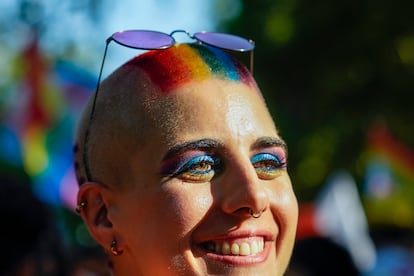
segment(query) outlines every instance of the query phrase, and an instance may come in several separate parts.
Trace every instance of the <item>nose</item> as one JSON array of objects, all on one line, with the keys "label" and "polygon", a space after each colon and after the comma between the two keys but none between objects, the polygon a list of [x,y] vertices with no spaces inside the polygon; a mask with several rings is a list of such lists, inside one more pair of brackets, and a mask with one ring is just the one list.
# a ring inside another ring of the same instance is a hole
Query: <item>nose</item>
[{"label": "nose", "polygon": [[269,193],[266,187],[269,183],[266,183],[267,181],[259,179],[257,174],[248,157],[227,167],[218,184],[219,194],[218,198],[220,207],[224,213],[244,217],[258,217],[269,208]]}]

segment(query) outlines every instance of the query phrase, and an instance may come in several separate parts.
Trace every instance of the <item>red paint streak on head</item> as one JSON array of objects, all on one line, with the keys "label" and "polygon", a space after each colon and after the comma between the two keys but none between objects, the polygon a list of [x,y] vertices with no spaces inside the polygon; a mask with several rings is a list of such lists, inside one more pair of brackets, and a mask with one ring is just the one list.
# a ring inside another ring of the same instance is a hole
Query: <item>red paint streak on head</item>
[{"label": "red paint streak on head", "polygon": [[170,48],[171,49],[163,50],[151,51],[143,54],[133,59],[126,64],[126,66],[136,66],[144,70],[148,75],[153,83],[159,86],[160,90],[164,92],[168,92],[183,83],[188,82],[192,79],[192,74],[190,68],[183,61],[177,53],[177,52]]}]

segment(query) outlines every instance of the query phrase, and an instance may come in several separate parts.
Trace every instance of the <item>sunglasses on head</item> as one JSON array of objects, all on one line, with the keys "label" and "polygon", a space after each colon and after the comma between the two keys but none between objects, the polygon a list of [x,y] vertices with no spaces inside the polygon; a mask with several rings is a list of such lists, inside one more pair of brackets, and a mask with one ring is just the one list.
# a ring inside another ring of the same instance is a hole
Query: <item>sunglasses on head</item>
[{"label": "sunglasses on head", "polygon": [[169,34],[157,31],[147,30],[126,30],[114,33],[106,40],[106,44],[98,78],[97,84],[87,128],[85,134],[84,142],[83,159],[86,176],[88,181],[92,180],[91,173],[87,156],[87,146],[91,124],[93,117],[103,69],[109,43],[113,41],[123,46],[136,49],[147,50],[162,50],[172,47],[176,42],[173,36],[176,33],[185,33],[189,38],[194,40],[198,43],[229,51],[238,52],[250,52],[250,72],[253,73],[254,49],[255,45],[253,41],[242,37],[230,34],[215,32],[198,32],[192,35],[188,32],[184,30],[174,30]]}]

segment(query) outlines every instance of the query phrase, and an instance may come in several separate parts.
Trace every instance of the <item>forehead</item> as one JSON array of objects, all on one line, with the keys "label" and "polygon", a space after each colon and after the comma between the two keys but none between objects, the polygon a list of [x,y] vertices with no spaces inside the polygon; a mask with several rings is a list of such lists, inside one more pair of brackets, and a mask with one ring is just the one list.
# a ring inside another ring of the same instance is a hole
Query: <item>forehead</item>
[{"label": "forehead", "polygon": [[260,93],[256,89],[242,83],[238,83],[227,80],[222,80],[213,78],[202,82],[192,82],[173,91],[169,94],[160,98],[158,104],[152,108],[153,115],[148,117],[155,119],[149,125],[153,126],[161,139],[171,143],[188,140],[207,137],[213,138],[216,137],[222,140],[229,139],[254,139],[260,136],[273,136],[277,135],[274,124]]},{"label": "forehead", "polygon": [[178,44],[165,50],[160,50],[150,51],[133,59],[124,65],[126,67],[135,67],[145,72],[152,83],[165,93],[192,81],[202,81],[212,77],[239,82],[251,86],[255,86],[255,81],[246,67],[222,51],[215,48],[197,44]]}]

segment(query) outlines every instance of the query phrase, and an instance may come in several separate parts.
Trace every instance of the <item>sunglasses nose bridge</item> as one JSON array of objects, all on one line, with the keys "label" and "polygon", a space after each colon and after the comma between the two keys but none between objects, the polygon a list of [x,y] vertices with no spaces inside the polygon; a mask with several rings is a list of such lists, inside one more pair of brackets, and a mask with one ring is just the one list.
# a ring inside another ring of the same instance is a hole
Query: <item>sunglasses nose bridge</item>
[{"label": "sunglasses nose bridge", "polygon": [[174,34],[179,33],[185,33],[189,38],[193,39],[195,37],[192,35],[187,31],[182,29],[177,29],[179,30],[175,30],[173,31],[169,34],[172,38]]}]

